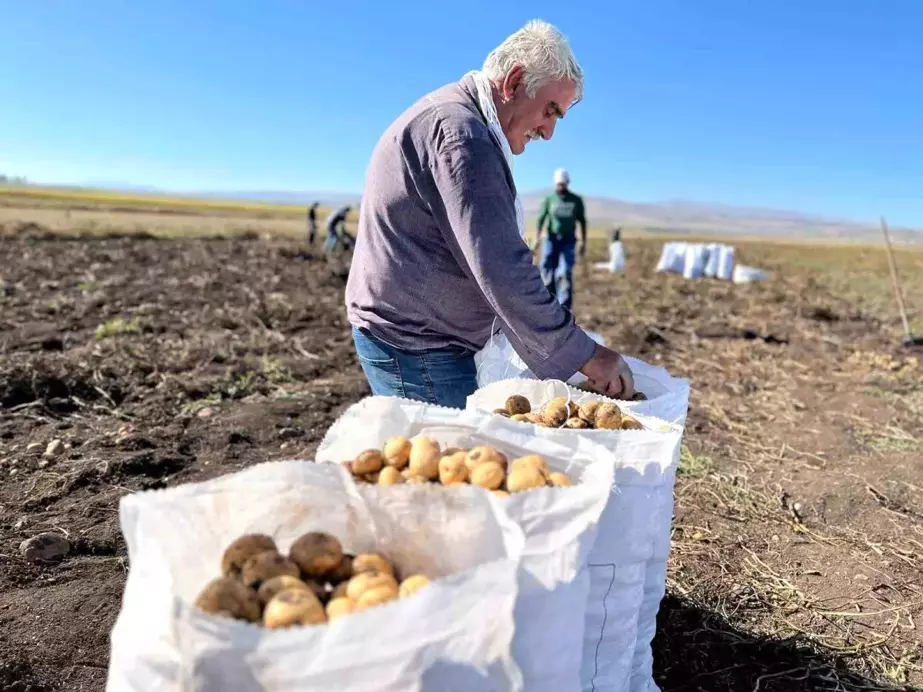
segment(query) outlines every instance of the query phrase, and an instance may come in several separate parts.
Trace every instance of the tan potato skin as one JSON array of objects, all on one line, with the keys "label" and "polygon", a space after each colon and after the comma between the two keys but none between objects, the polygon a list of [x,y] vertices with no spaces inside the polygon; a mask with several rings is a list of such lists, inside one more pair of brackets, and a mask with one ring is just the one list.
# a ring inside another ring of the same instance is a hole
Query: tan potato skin
[{"label": "tan potato skin", "polygon": [[478,446],[469,451],[465,459],[465,464],[470,475],[474,468],[482,463],[489,461],[498,463],[505,471],[508,461],[505,455],[494,447],[486,446]]},{"label": "tan potato skin", "polygon": [[520,492],[541,487],[545,487],[546,483],[545,475],[540,471],[538,467],[529,465],[522,465],[510,471],[506,479],[506,489],[511,493]]},{"label": "tan potato skin", "polygon": [[325,609],[328,621],[332,621],[350,614],[355,611],[355,603],[347,597],[338,597],[330,600]]},{"label": "tan potato skin", "polygon": [[378,478],[378,484],[382,486],[390,486],[404,483],[405,480],[400,471],[394,466],[387,466],[380,471]]},{"label": "tan potato skin", "polygon": [[587,429],[590,427],[588,423],[582,419],[578,417],[572,417],[567,420],[565,427],[572,429]]},{"label": "tan potato skin", "polygon": [[621,430],[643,430],[643,427],[640,422],[636,419],[630,416],[626,415],[622,417],[621,426]]},{"label": "tan potato skin", "polygon": [[355,607],[355,611],[360,611],[386,603],[395,600],[399,597],[399,592],[396,586],[386,585],[365,591],[356,602]]},{"label": "tan potato skin", "polygon": [[359,598],[367,591],[384,586],[393,586],[396,591],[398,585],[396,580],[392,574],[379,572],[365,572],[355,576],[347,583],[346,594],[352,600],[358,602]]},{"label": "tan potato skin", "polygon": [[406,437],[394,437],[386,441],[383,450],[383,455],[385,463],[390,466],[400,470],[406,467],[409,461],[412,444]]},{"label": "tan potato skin", "polygon": [[392,564],[383,556],[377,553],[366,553],[362,554],[358,554],[353,558],[352,567],[353,575],[368,572],[381,572],[394,575],[394,570]]},{"label": "tan potato skin", "polygon": [[235,618],[257,623],[260,619],[260,603],[257,594],[232,577],[220,577],[209,582],[196,598],[195,606],[205,612],[212,614],[226,613]]},{"label": "tan potato skin", "polygon": [[469,472],[465,462],[467,455],[465,451],[459,451],[451,455],[442,457],[439,462],[439,480],[444,485],[448,485],[467,482],[469,476]]},{"label": "tan potato skin", "polygon": [[421,574],[416,574],[408,577],[402,581],[399,587],[399,596],[402,598],[412,595],[421,589],[430,584],[429,578]]},{"label": "tan potato skin", "polygon": [[312,591],[299,589],[288,589],[279,593],[267,604],[263,614],[263,626],[269,629],[277,629],[300,625],[324,624],[327,620],[325,609]]},{"label": "tan potato skin", "polygon": [[519,395],[512,395],[505,401],[505,410],[512,415],[531,413],[531,404],[526,397]]},{"label": "tan potato skin", "polygon": [[545,423],[551,427],[559,427],[563,426],[569,417],[569,412],[566,400],[556,399],[548,403],[542,410],[542,417]]},{"label": "tan potato skin", "polygon": [[595,421],[596,413],[601,403],[601,402],[594,400],[582,404],[578,408],[578,417],[592,427],[595,425]]},{"label": "tan potato skin", "polygon": [[547,476],[549,470],[545,461],[540,455],[528,455],[526,456],[517,458],[512,462],[511,467],[512,470],[525,466],[528,466],[537,468],[543,476]]},{"label": "tan potato skin", "polygon": [[380,451],[372,449],[364,451],[351,463],[351,470],[354,475],[363,475],[379,472],[384,464],[384,460]]},{"label": "tan potato skin", "polygon": [[555,487],[569,487],[573,484],[570,479],[566,474],[558,472],[554,472],[548,475],[548,484]]},{"label": "tan potato skin", "polygon": [[223,576],[235,576],[239,574],[244,562],[256,554],[272,550],[277,552],[277,547],[273,539],[267,535],[261,534],[250,534],[239,537],[227,547],[222,557],[221,571]]},{"label": "tan potato skin", "polygon": [[259,599],[263,605],[269,602],[272,598],[283,590],[300,588],[314,591],[315,595],[319,595],[316,588],[297,578],[289,575],[279,575],[268,580],[262,583],[257,593]]},{"label": "tan potato skin", "polygon": [[502,466],[497,461],[487,461],[477,465],[471,472],[470,477],[471,484],[476,485],[489,490],[496,490],[500,488],[503,483],[505,474]]},{"label": "tan potato skin", "polygon": [[290,551],[290,558],[300,569],[303,574],[310,577],[321,578],[327,577],[339,567],[343,559],[343,550],[339,540],[328,534],[321,532],[310,532],[298,538],[292,545]]},{"label": "tan potato skin", "polygon": [[431,481],[437,480],[439,475],[439,460],[442,456],[438,443],[426,437],[417,437],[412,442],[409,460],[409,467],[412,475],[421,478]]},{"label": "tan potato skin", "polygon": [[249,588],[258,589],[263,582],[281,575],[288,575],[296,578],[300,576],[299,567],[292,561],[274,550],[263,552],[251,557],[243,564],[240,574],[240,578],[243,584]]}]

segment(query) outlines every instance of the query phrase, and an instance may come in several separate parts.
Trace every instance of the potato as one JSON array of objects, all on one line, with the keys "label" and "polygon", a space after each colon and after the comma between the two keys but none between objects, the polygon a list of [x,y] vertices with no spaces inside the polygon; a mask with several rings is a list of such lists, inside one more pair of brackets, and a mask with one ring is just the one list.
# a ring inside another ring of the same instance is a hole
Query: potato
[{"label": "potato", "polygon": [[354,576],[366,572],[382,572],[394,575],[394,569],[390,562],[384,557],[377,553],[365,553],[356,555],[352,561],[352,571]]},{"label": "potato", "polygon": [[639,421],[631,416],[626,414],[622,416],[621,425],[621,430],[643,430],[643,427]]},{"label": "potato", "polygon": [[505,409],[510,415],[523,414],[531,413],[531,405],[529,401],[526,397],[519,395],[512,395],[505,401]]},{"label": "potato", "polygon": [[506,489],[511,493],[520,492],[546,486],[546,477],[537,466],[527,464],[523,464],[512,469],[506,479]]},{"label": "potato", "polygon": [[384,463],[399,470],[405,468],[409,461],[412,443],[405,437],[395,437],[387,440],[383,449],[383,453]]},{"label": "potato", "polygon": [[572,429],[587,429],[590,427],[588,423],[582,419],[578,417],[571,417],[565,422],[565,427]]},{"label": "potato", "polygon": [[351,470],[354,475],[363,475],[380,471],[384,464],[384,460],[380,451],[372,449],[361,452],[351,464]]},{"label": "potato", "polygon": [[497,489],[491,491],[495,496],[503,498],[509,497],[509,493],[506,491],[501,489]]},{"label": "potato", "polygon": [[405,480],[400,471],[394,466],[387,466],[379,472],[378,479],[378,484],[384,486],[390,486],[403,483]]},{"label": "potato", "polygon": [[277,547],[273,539],[267,535],[259,534],[250,534],[239,537],[230,544],[222,556],[221,571],[223,576],[238,576],[244,562],[254,555],[267,551],[277,551]]},{"label": "potato", "polygon": [[416,574],[408,577],[400,583],[399,590],[399,596],[402,598],[412,595],[422,588],[430,584],[429,578],[421,574]]},{"label": "potato", "polygon": [[459,451],[449,456],[443,456],[439,462],[439,480],[444,485],[463,483],[467,482],[469,476],[469,472],[466,463],[467,454],[463,451]]},{"label": "potato", "polygon": [[526,414],[526,420],[531,423],[542,426],[547,427],[547,424],[545,419],[540,413],[532,413]]},{"label": "potato", "polygon": [[284,574],[276,576],[265,581],[260,585],[257,594],[260,601],[264,606],[267,603],[276,595],[284,590],[292,588],[299,588],[311,590],[321,599],[321,587],[315,583],[309,584],[293,576]]},{"label": "potato", "polygon": [[555,487],[570,487],[572,484],[570,478],[566,474],[559,472],[553,472],[548,475],[548,484]]},{"label": "potato", "polygon": [[194,605],[202,611],[212,614],[220,614],[251,622],[258,622],[260,618],[260,602],[255,592],[245,586],[234,578],[225,576],[217,578],[208,583],[196,598]]},{"label": "potato", "polygon": [[352,613],[355,609],[355,604],[351,599],[344,597],[330,599],[326,606],[326,615],[328,621],[332,621],[344,616]]},{"label": "potato", "polygon": [[570,416],[570,412],[567,399],[563,397],[554,398],[544,406],[541,413],[544,420],[549,426],[556,427],[561,427]]},{"label": "potato", "polygon": [[533,454],[518,458],[513,461],[510,468],[513,470],[523,467],[535,467],[544,476],[548,476],[549,470],[545,461],[541,456]]},{"label": "potato", "polygon": [[324,606],[311,590],[297,589],[283,590],[267,603],[263,615],[263,625],[269,629],[277,629],[300,625],[324,624],[327,620]]},{"label": "potato", "polygon": [[510,412],[505,409],[495,409],[494,411],[493,409],[493,414],[508,418],[512,416],[511,415]]},{"label": "potato", "polygon": [[380,476],[380,470],[372,473],[363,474],[359,477],[364,481],[371,484],[378,484]]},{"label": "potato", "polygon": [[430,438],[424,437],[416,437],[412,442],[409,459],[409,467],[413,476],[433,481],[439,478],[439,460],[441,456],[439,444]]},{"label": "potato", "polygon": [[511,420],[519,422],[531,422],[529,414],[515,414],[511,416]]},{"label": "potato", "polygon": [[288,575],[296,578],[300,576],[299,567],[293,561],[273,550],[269,550],[253,556],[244,563],[240,575],[241,582],[249,588],[258,590],[263,582],[281,575]]},{"label": "potato", "polygon": [[352,564],[354,557],[349,554],[344,554],[339,565],[333,571],[326,575],[327,582],[335,585],[348,580],[353,576],[353,569]]},{"label": "potato", "polygon": [[331,601],[340,598],[348,598],[347,593],[348,581],[344,581],[337,585],[330,594],[329,598]]},{"label": "potato", "polygon": [[339,540],[328,534],[321,532],[310,532],[298,538],[292,545],[290,551],[290,558],[300,569],[304,575],[316,578],[326,578],[339,567],[343,559],[343,551]]},{"label": "potato", "polygon": [[503,483],[505,474],[503,467],[497,461],[486,461],[477,465],[470,473],[470,483],[490,490],[497,490]]},{"label": "potato", "polygon": [[351,599],[358,602],[359,598],[367,591],[390,585],[397,591],[398,583],[392,574],[385,572],[363,572],[355,576],[348,582],[346,590],[346,595]]},{"label": "potato", "polygon": [[494,447],[486,446],[478,446],[468,452],[465,460],[465,464],[469,472],[469,476],[475,467],[485,462],[490,461],[498,463],[505,470],[507,463],[507,457]]},{"label": "potato", "polygon": [[363,593],[355,603],[355,610],[360,611],[395,600],[399,597],[399,592],[396,585],[386,585],[367,590]]},{"label": "potato", "polygon": [[616,405],[607,402],[601,404],[596,411],[595,426],[598,429],[602,429],[615,430],[620,428],[622,420],[621,410]]},{"label": "potato", "polygon": [[578,417],[592,427],[595,425],[596,414],[598,409],[602,402],[596,400],[592,400],[578,406]]}]

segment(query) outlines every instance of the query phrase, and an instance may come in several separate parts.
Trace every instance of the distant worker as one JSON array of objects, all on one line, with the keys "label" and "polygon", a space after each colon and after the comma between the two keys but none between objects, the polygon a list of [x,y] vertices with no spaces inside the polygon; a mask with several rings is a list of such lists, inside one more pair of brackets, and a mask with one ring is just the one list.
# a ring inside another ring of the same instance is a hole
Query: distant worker
[{"label": "distant worker", "polygon": [[[560,167],[554,174],[555,192],[547,196],[541,204],[537,224],[536,249],[541,248],[540,270],[545,286],[564,308],[571,311],[573,300],[573,271],[577,255],[584,256],[586,251],[587,233],[584,203],[581,197],[569,191],[570,178],[566,170]],[[543,243],[542,237],[546,220],[548,220],[548,234]],[[577,242],[576,227],[579,222],[581,232],[579,245]]]},{"label": "distant worker", "polygon": [[615,273],[623,271],[625,267],[625,255],[621,240],[621,227],[616,227],[610,230],[609,241],[610,239],[609,250],[609,271]]},{"label": "distant worker", "polygon": [[337,246],[341,242],[346,250],[350,248],[354,245],[352,237],[346,230],[346,219],[351,208],[348,204],[341,207],[331,214],[325,221],[327,235],[324,247],[324,253],[331,253]]},{"label": "distant worker", "polygon": [[308,243],[313,246],[317,235],[317,209],[319,205],[319,202],[315,202],[308,207],[307,218],[307,235]]}]

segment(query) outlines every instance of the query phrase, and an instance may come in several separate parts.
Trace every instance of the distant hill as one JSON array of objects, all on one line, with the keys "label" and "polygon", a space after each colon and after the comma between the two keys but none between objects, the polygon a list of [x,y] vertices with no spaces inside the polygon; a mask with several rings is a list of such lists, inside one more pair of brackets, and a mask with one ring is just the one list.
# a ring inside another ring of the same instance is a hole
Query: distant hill
[{"label": "distant hill", "polygon": [[[611,198],[586,196],[585,200],[589,222],[595,227],[617,225],[672,234],[750,236],[778,238],[815,238],[869,240],[881,239],[881,231],[877,224],[821,217],[792,211],[739,207],[729,205],[673,200],[656,203],[634,203]],[[338,193],[314,193],[258,191],[203,193],[203,195],[245,200],[307,205],[316,200],[326,205],[358,204],[360,196]],[[894,242],[923,243],[923,229],[891,227]],[[523,195],[523,203],[527,218],[536,216],[542,197],[550,191],[533,191]]]},{"label": "distant hill", "polygon": [[[737,207],[728,205],[700,203],[681,200],[652,203],[636,203],[601,197],[585,197],[588,219],[591,225],[618,225],[673,234],[720,235],[738,235],[783,238],[832,238],[861,240],[882,237],[878,224],[820,217],[791,211]],[[900,242],[923,243],[923,231],[917,229],[890,227],[893,239]],[[533,216],[537,213],[542,197],[548,192],[533,192],[523,196],[523,203],[527,216]]]}]

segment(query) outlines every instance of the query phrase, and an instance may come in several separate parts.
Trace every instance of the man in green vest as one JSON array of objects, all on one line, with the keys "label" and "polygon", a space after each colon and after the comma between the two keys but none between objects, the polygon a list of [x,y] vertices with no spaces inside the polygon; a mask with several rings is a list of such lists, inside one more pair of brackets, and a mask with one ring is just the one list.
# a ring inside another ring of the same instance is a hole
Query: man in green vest
[{"label": "man in green vest", "polygon": [[[583,199],[569,190],[569,175],[565,169],[561,168],[554,173],[555,192],[547,196],[541,204],[537,224],[536,249],[541,248],[541,256],[540,267],[543,281],[546,287],[565,309],[571,310],[573,298],[573,271],[577,255],[584,256],[586,249],[587,228]],[[545,221],[549,220],[547,237],[542,241]],[[577,224],[580,224],[580,241],[578,245],[576,231]]]}]

